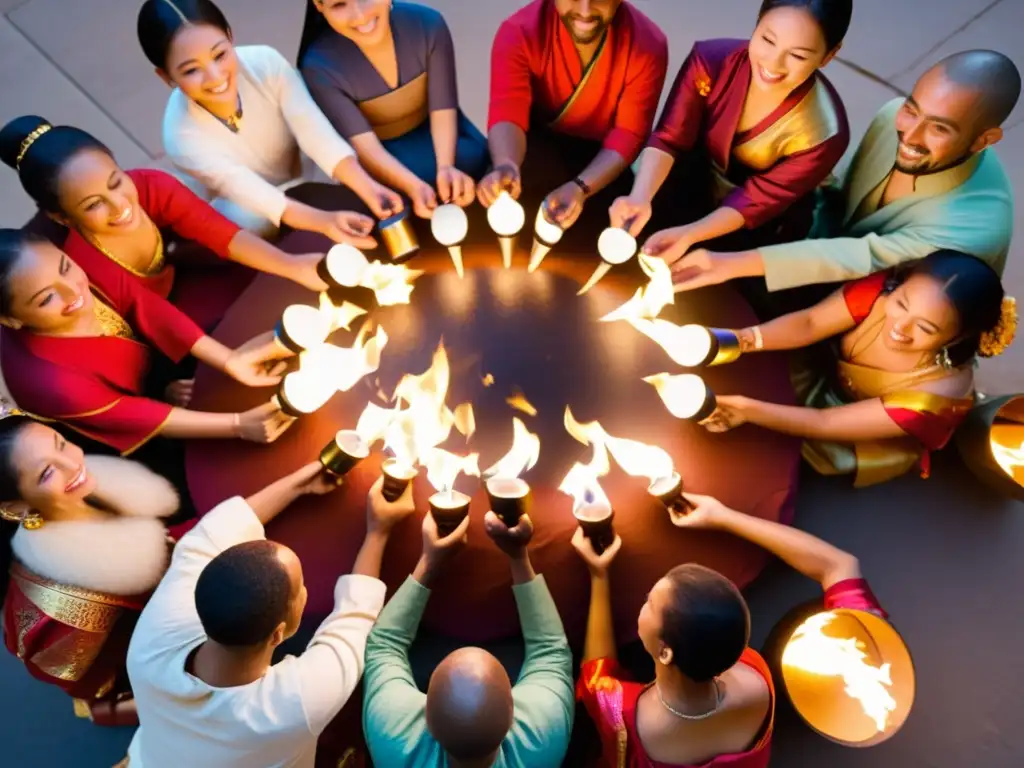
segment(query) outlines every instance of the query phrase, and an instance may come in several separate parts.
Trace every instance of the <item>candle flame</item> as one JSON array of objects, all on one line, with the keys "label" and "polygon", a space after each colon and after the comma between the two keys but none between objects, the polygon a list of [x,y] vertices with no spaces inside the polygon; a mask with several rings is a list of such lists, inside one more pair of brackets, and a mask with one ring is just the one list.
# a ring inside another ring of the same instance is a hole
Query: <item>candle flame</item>
[{"label": "candle flame", "polygon": [[662,400],[672,415],[680,419],[689,419],[698,413],[706,401],[708,394],[707,387],[701,378],[694,374],[671,375],[667,373],[660,373],[642,379],[654,386]]},{"label": "candle flame", "polygon": [[493,465],[484,471],[484,476],[488,478],[495,478],[508,480],[517,478],[523,473],[534,467],[539,459],[540,445],[539,437],[535,434],[530,432],[522,421],[518,417],[513,417],[513,441],[510,450]]},{"label": "candle flame", "polygon": [[[991,437],[991,449],[994,458],[1003,471],[1018,483],[1024,482],[1024,476],[1018,478],[1019,475],[1024,475],[1024,426],[1014,425],[998,425],[992,428]],[[1017,448],[1011,447],[1011,441],[1019,443]]]},{"label": "candle flame", "polygon": [[642,269],[649,279],[648,284],[638,289],[632,298],[610,313],[600,319],[605,322],[610,322],[622,320],[630,321],[642,319],[655,319],[665,306],[674,304],[674,292],[670,267],[665,261],[659,258],[640,253],[638,259]]},{"label": "candle flame", "polygon": [[511,407],[524,413],[530,416],[536,416],[538,412],[536,408],[527,400],[523,392],[517,388],[512,395],[506,399],[506,403]]},{"label": "candle flame", "polygon": [[340,307],[336,307],[330,299],[326,291],[319,294],[319,311],[329,319],[332,331],[340,329],[349,330],[353,320],[362,315],[366,314],[366,310],[348,301],[343,301]]},{"label": "candle flame", "polygon": [[564,424],[570,435],[583,444],[592,446],[593,452],[590,462],[585,464],[578,462],[571,468],[559,486],[559,491],[571,496],[574,501],[574,513],[585,506],[596,505],[611,507],[610,503],[598,479],[608,474],[610,467],[606,442],[606,433],[597,421],[585,423],[578,423],[567,406],[564,418]]},{"label": "candle flame", "polygon": [[475,432],[476,427],[474,411],[471,403],[467,402],[457,406],[454,411],[454,425],[457,430],[469,440]]},{"label": "candle flame", "polygon": [[578,422],[567,406],[564,420],[565,426],[570,435],[580,442],[586,444],[603,444],[617,464],[630,476],[647,478],[650,482],[671,476],[674,471],[673,461],[669,454],[659,447],[632,440],[612,436],[596,421],[583,424]]},{"label": "candle flame", "polygon": [[838,638],[825,635],[823,631],[836,617],[835,613],[825,612],[810,617],[797,629],[783,651],[782,661],[783,665],[821,676],[842,677],[847,695],[859,702],[866,716],[873,720],[878,733],[884,732],[889,716],[897,709],[897,703],[888,690],[892,686],[891,665],[886,662],[877,668],[868,663],[863,643],[854,638]]},{"label": "candle flame", "polygon": [[474,453],[464,456],[460,456],[439,448],[434,447],[427,451],[421,461],[427,470],[427,479],[437,492],[448,492],[453,490],[455,481],[459,474],[463,474],[479,477],[480,473],[478,462],[478,454]]},{"label": "candle flame", "polygon": [[360,437],[367,445],[371,445],[377,441],[383,439],[388,429],[398,414],[398,408],[387,409],[373,403],[368,403],[359,418],[355,430]]},{"label": "candle flame", "polygon": [[424,272],[410,269],[401,264],[387,264],[377,261],[369,262],[363,253],[349,244],[342,243],[332,247],[327,256],[328,270],[332,278],[342,286],[351,287],[360,286],[374,291],[378,303],[382,306],[389,306],[399,304],[408,304],[413,287],[412,282]]},{"label": "candle flame", "polygon": [[627,318],[631,325],[659,345],[675,363],[684,367],[696,367],[707,357],[711,349],[712,335],[706,327],[694,324],[680,326],[662,319]]}]

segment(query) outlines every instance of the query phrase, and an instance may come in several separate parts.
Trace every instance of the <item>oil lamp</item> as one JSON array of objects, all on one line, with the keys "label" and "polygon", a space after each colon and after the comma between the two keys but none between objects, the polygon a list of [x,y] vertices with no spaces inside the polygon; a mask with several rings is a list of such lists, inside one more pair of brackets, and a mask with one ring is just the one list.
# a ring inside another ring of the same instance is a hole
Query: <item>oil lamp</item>
[{"label": "oil lamp", "polygon": [[714,394],[700,377],[694,374],[669,375],[668,373],[662,373],[647,377],[643,380],[653,385],[664,403],[672,415],[680,419],[697,422],[702,421],[713,414],[717,406]]},{"label": "oil lamp", "polygon": [[313,307],[305,305],[290,305],[284,311],[280,320],[275,329],[275,339],[282,347],[296,354],[323,343],[331,332],[332,320],[331,316]]},{"label": "oil lamp", "polygon": [[273,399],[283,412],[291,417],[296,418],[315,412],[325,404],[337,390],[336,385],[322,376],[318,376],[308,371],[299,370],[287,374],[281,382]]},{"label": "oil lamp", "polygon": [[1024,500],[1024,396],[1018,394],[982,400],[977,406],[971,409],[956,433],[957,448],[965,463],[978,479],[1008,497]]},{"label": "oil lamp", "polygon": [[613,525],[614,511],[598,479],[607,474],[610,469],[606,440],[607,434],[598,422],[578,423],[567,408],[565,414],[564,423],[567,430],[576,440],[593,447],[592,460],[586,464],[576,462],[559,485],[559,490],[573,498],[573,514],[598,555],[602,553],[616,540]]},{"label": "oil lamp", "polygon": [[434,238],[442,245],[448,248],[451,257],[457,273],[461,279],[464,274],[461,245],[468,235],[468,218],[464,210],[458,205],[450,203],[439,206],[434,212],[431,221],[431,227]]},{"label": "oil lamp", "polygon": [[400,498],[408,486],[418,473],[416,468],[393,457],[384,461],[382,465],[383,482],[382,487],[382,495],[388,502],[393,502]]},{"label": "oil lamp", "polygon": [[521,204],[514,199],[507,191],[503,189],[487,211],[488,222],[492,229],[498,236],[504,267],[510,268],[517,238],[525,224],[525,212]]},{"label": "oil lamp", "polygon": [[336,433],[334,439],[323,448],[319,457],[321,463],[329,474],[339,478],[344,476],[360,462],[369,455],[369,444],[354,430],[341,430]]},{"label": "oil lamp", "polygon": [[383,241],[394,263],[401,263],[411,258],[419,249],[419,243],[408,216],[408,208],[379,222],[379,230]]},{"label": "oil lamp", "polygon": [[535,225],[534,239],[528,268],[528,272],[532,273],[536,270],[553,247],[559,243],[565,231],[555,223],[548,219],[546,207],[543,203],[538,210]]},{"label": "oil lamp", "polygon": [[359,285],[363,274],[369,263],[365,255],[353,246],[347,243],[338,243],[331,247],[326,255],[317,266],[317,275],[332,288],[352,288]]},{"label": "oil lamp", "polygon": [[731,330],[706,327],[694,324],[680,326],[662,319],[629,318],[629,322],[639,331],[650,338],[663,348],[673,361],[683,367],[694,368],[708,367],[733,362],[741,356],[741,349],[738,335]]},{"label": "oil lamp", "polygon": [[454,489],[454,483],[460,473],[479,477],[478,454],[473,453],[466,456],[458,456],[442,449],[432,448],[422,460],[427,469],[427,478],[437,491],[427,501],[441,537],[448,536],[456,530],[468,514],[471,497]]},{"label": "oil lamp", "polygon": [[627,262],[636,254],[638,247],[635,238],[625,229],[610,227],[601,232],[598,242],[598,251],[602,260],[584,286],[579,290],[577,295],[584,295],[605,276],[612,267]]},{"label": "oil lamp", "polygon": [[522,515],[528,513],[531,502],[529,485],[518,476],[535,466],[539,457],[540,443],[538,436],[530,432],[519,418],[513,417],[513,442],[509,451],[492,466],[482,473],[486,479],[485,486],[491,508],[507,527],[512,528],[517,524]]}]

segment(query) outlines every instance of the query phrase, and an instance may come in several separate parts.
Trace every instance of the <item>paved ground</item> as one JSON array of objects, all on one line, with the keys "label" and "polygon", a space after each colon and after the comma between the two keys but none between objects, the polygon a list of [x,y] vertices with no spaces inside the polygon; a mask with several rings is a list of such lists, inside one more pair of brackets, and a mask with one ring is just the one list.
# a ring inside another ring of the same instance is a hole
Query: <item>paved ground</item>
[{"label": "paved ground", "polygon": [[[1023,712],[1017,692],[1024,686],[1024,670],[1015,642],[1024,632],[1016,594],[1024,578],[1019,552],[1024,545],[1024,507],[989,496],[952,457],[939,462],[931,482],[910,479],[853,494],[842,483],[807,477],[798,523],[862,555],[877,590],[916,654],[920,687],[917,709],[903,732],[888,744],[865,753],[833,747],[787,719],[781,722],[773,765],[792,767],[951,768],[1024,766]],[[28,112],[89,130],[109,145],[125,167],[162,164],[159,126],[167,92],[141,54],[134,37],[136,2],[117,0],[0,0],[0,122]],[[1024,0],[857,0],[853,26],[841,58],[826,71],[844,97],[857,138],[877,108],[897,91],[909,88],[920,71],[945,54],[973,47],[991,47],[1009,54],[1024,68]],[[130,733],[102,730],[72,717],[70,703],[60,692],[32,681],[11,658],[0,655],[0,764],[7,766],[105,766],[120,760]],[[498,23],[515,4],[491,0],[431,0],[447,16],[457,42],[463,105],[479,124],[485,116],[489,41]],[[663,26],[672,42],[673,73],[695,39],[748,34],[759,3],[755,0],[636,0],[637,4]],[[301,0],[220,0],[240,43],[266,42],[294,56],[303,14]],[[750,593],[760,639],[789,606],[811,594],[811,587],[780,568],[764,577]],[[982,384],[988,392],[1021,391],[1024,378],[1023,342],[1007,355],[982,366]],[[998,150],[1019,190],[1024,188],[1024,107],[1018,107]],[[2,226],[20,225],[33,211],[12,170],[0,174]],[[1024,240],[1018,239],[1006,276],[1009,292],[1024,296]],[[1024,229],[1024,203],[1018,202],[1017,225]]]}]

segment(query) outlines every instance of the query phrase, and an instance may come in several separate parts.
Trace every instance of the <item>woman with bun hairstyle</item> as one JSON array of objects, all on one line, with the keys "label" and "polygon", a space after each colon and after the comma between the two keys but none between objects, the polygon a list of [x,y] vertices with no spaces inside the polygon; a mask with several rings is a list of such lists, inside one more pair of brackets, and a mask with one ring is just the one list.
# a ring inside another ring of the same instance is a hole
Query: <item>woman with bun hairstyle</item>
[{"label": "woman with bun hairstyle", "polygon": [[[93,136],[73,126],[54,126],[39,116],[22,116],[0,129],[0,159],[16,170],[23,187],[44,213],[70,230],[62,248],[88,274],[91,282],[104,293],[112,293],[123,274],[175,305],[205,329],[211,329],[251,279],[252,272],[239,265],[285,277],[315,291],[327,288],[315,271],[322,254],[289,255],[223,217],[169,174],[151,169],[123,170],[109,149]],[[198,255],[199,264],[177,263],[182,244],[165,245],[168,234],[196,244],[208,253]]]},{"label": "woman with bun hairstyle", "polygon": [[163,116],[163,146],[175,167],[196,181],[215,208],[240,225],[263,236],[275,233],[282,226],[321,233],[334,240],[366,245],[372,221],[349,211],[323,211],[287,197],[286,189],[313,178],[314,164],[328,177],[350,188],[353,207],[367,206],[372,214],[382,219],[403,209],[401,197],[373,180],[360,165],[351,146],[334,129],[310,95],[298,72],[274,49],[265,45],[235,46],[231,28],[221,10],[211,0],[145,0],[138,13],[137,30],[140,46],[162,80],[173,89]]}]

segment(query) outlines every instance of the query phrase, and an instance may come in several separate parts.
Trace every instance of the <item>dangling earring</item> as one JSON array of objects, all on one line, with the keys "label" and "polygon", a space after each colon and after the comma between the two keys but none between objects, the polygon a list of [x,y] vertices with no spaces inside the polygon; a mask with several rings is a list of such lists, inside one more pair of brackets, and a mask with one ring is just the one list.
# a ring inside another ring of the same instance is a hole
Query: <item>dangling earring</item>
[{"label": "dangling earring", "polygon": [[42,527],[44,523],[44,519],[37,511],[32,510],[22,513],[16,507],[17,503],[8,502],[0,504],[0,519],[22,525],[26,530],[36,530]]},{"label": "dangling earring", "polygon": [[27,530],[37,530],[43,526],[44,521],[41,515],[35,511],[31,511],[25,515],[22,521],[22,526]]},{"label": "dangling earring", "polygon": [[948,347],[944,347],[936,356],[936,363],[946,370],[951,370],[954,366],[950,357]]}]

